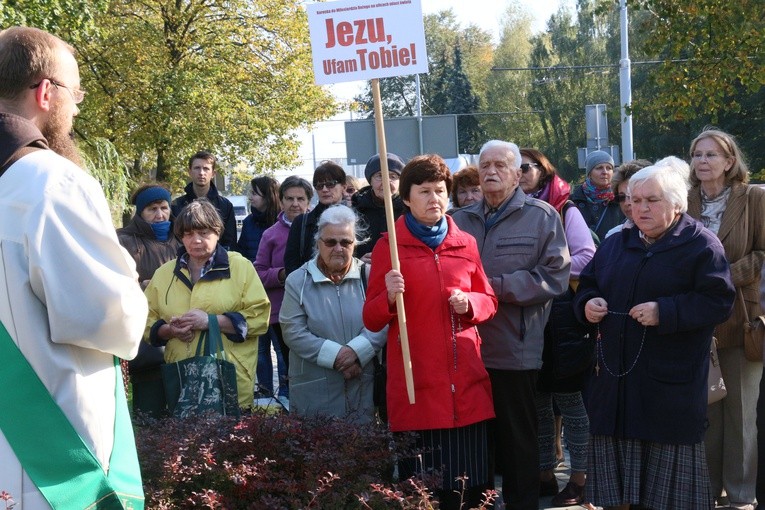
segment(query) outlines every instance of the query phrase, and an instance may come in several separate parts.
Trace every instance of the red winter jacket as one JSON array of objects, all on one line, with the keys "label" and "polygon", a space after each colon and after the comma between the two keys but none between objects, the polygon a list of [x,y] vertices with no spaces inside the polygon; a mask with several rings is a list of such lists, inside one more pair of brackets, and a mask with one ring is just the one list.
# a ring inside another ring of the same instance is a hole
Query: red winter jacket
[{"label": "red winter jacket", "polygon": [[[446,238],[434,251],[411,234],[403,216],[395,222],[400,264],[405,283],[404,301],[415,391],[415,404],[408,404],[396,307],[388,304],[384,277],[391,268],[389,238],[387,233],[378,241],[372,253],[371,271],[363,316],[365,326],[374,332],[389,324],[387,350],[387,407],[391,431],[457,428],[493,418],[494,414],[490,381],[480,355],[480,338],[474,325],[492,319],[497,309],[497,300],[483,270],[475,239],[458,228],[450,216],[446,216],[448,231]],[[457,288],[468,294],[471,307],[467,314],[461,316],[453,313],[448,301],[451,291]]]}]

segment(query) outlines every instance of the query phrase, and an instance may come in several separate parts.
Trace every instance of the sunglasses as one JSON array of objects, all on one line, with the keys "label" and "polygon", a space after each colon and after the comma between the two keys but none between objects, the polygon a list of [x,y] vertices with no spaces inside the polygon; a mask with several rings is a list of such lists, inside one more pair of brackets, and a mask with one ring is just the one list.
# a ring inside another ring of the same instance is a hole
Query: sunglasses
[{"label": "sunglasses", "polygon": [[334,180],[331,180],[315,184],[314,186],[316,190],[322,190],[323,188],[330,189],[334,188],[335,186],[339,184],[339,181]]},{"label": "sunglasses", "polygon": [[626,194],[622,193],[617,193],[619,194],[615,194],[614,199],[615,202],[619,203],[623,202],[627,200],[627,198]]},{"label": "sunglasses", "polygon": [[333,238],[327,239],[319,238],[328,248],[333,248],[340,244],[344,248],[348,248],[354,244],[354,240],[350,239],[342,239],[338,240]]},{"label": "sunglasses", "polygon": [[541,165],[537,163],[524,163],[520,165],[520,167],[523,173],[527,173],[532,167],[538,167]]}]

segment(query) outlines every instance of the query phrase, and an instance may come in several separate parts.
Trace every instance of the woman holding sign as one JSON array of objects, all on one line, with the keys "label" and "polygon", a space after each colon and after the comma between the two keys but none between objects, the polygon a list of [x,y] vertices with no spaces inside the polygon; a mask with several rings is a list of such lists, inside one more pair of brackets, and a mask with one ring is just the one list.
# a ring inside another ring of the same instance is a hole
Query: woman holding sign
[{"label": "woman holding sign", "polygon": [[[379,331],[388,325],[387,407],[390,427],[393,432],[412,431],[417,432],[417,446],[422,448],[422,460],[403,461],[399,467],[400,476],[405,477],[424,472],[442,470],[443,484],[437,490],[441,508],[460,508],[460,491],[464,490],[463,501],[465,509],[479,506],[482,492],[488,488],[486,422],[494,416],[490,382],[480,356],[480,340],[475,325],[492,318],[496,311],[497,301],[483,270],[474,238],[462,232],[445,213],[453,178],[443,159],[435,155],[414,157],[403,169],[400,177],[399,190],[407,212],[395,222],[401,271],[392,270],[390,249],[387,232],[377,243],[372,253],[372,267],[364,312],[364,323],[371,331]],[[395,297],[402,292],[409,322],[407,326],[414,379],[416,402],[410,405],[407,395]],[[456,481],[456,477],[465,477],[465,481]]]}]

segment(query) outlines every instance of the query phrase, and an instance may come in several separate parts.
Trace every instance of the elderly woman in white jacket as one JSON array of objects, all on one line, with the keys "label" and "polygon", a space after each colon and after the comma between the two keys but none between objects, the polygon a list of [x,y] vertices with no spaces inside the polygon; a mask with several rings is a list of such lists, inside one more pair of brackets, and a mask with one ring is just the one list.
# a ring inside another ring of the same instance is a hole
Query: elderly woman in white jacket
[{"label": "elderly woman in white jacket", "polygon": [[341,417],[360,423],[372,422],[374,416],[373,393],[374,368],[372,360],[385,343],[387,335],[385,330],[373,334],[363,326],[362,309],[365,299],[367,267],[352,255],[357,241],[357,217],[353,210],[343,205],[336,205],[323,212],[319,220],[316,238],[316,255],[287,277],[280,317],[285,343],[290,347],[289,378],[291,412],[304,416],[320,415]]}]

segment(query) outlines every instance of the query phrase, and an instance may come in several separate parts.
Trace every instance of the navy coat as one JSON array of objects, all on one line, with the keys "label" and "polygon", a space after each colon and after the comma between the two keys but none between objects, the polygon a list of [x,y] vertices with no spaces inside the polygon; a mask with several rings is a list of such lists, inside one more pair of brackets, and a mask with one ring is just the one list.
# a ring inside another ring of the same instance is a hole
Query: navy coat
[{"label": "navy coat", "polygon": [[[574,305],[578,319],[585,324],[584,306],[591,298],[602,297],[607,301],[609,313],[599,324],[600,340],[597,349],[599,371],[591,377],[588,388],[588,409],[592,434],[672,444],[695,444],[702,441],[706,425],[709,348],[714,328],[730,315],[735,297],[728,264],[721,244],[714,234],[685,213],[674,228],[649,248],[640,240],[637,226],[607,238],[581,274]],[[635,305],[652,301],[659,302],[659,326],[645,328],[626,314]],[[623,378],[614,375],[629,372]]]}]

